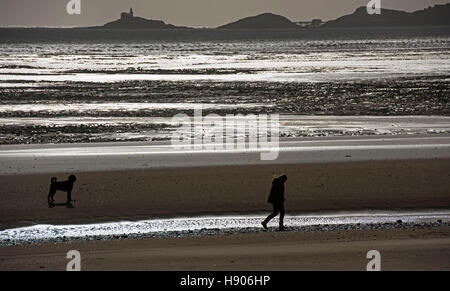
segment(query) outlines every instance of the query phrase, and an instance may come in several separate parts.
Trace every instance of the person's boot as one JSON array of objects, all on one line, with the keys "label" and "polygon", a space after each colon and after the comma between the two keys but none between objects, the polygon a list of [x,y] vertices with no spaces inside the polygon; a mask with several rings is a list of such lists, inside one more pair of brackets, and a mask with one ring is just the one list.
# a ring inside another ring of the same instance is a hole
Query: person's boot
[{"label": "person's boot", "polygon": [[267,223],[268,222],[264,221],[260,223],[262,224],[262,225],[265,230],[268,230]]}]

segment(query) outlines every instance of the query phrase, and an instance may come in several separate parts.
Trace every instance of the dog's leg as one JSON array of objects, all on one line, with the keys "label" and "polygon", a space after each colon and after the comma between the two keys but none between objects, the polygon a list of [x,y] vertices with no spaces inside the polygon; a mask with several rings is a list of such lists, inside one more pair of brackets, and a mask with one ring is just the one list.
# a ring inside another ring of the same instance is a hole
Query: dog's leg
[{"label": "dog's leg", "polygon": [[70,203],[72,201],[71,196],[71,190],[70,190],[68,191],[67,192],[67,203]]},{"label": "dog's leg", "polygon": [[50,188],[48,196],[48,203],[50,203],[54,202],[54,199],[53,198],[56,192],[54,189]]}]

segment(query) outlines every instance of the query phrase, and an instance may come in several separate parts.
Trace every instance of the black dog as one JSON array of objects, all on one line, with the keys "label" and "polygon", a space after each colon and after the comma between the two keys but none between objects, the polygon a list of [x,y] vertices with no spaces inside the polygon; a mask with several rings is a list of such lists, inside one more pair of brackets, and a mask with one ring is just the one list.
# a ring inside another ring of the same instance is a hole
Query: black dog
[{"label": "black dog", "polygon": [[67,181],[57,182],[57,178],[55,177],[51,178],[51,183],[49,192],[48,197],[48,203],[53,203],[54,199],[53,198],[57,190],[64,191],[62,192],[67,192],[67,203],[69,203],[72,201],[71,196],[71,190],[72,192],[74,182],[77,180],[75,176],[74,175],[70,175]]}]

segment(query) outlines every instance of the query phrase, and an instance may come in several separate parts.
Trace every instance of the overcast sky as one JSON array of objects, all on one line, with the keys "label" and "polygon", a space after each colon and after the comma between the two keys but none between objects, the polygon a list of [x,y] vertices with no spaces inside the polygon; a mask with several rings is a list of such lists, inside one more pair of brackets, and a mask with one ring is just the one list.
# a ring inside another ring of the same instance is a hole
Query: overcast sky
[{"label": "overcast sky", "polygon": [[[128,11],[131,5],[137,16],[164,21],[171,24],[196,27],[215,27],[245,17],[267,12],[271,12],[283,15],[294,21],[310,20],[316,18],[320,18],[324,20],[334,19],[340,16],[351,13],[359,6],[366,5],[370,0],[81,0],[82,14],[73,16],[67,14],[65,6],[70,0],[0,0],[0,26],[84,26],[99,25],[118,18],[121,11]],[[382,8],[387,8],[411,11],[422,9],[431,5],[449,3],[449,0],[382,0]]]}]

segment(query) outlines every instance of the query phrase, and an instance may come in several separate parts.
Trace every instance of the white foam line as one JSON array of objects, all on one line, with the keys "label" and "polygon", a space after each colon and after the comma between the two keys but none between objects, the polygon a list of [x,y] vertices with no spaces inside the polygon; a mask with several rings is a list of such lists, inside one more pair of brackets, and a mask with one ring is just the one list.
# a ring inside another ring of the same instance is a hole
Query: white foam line
[{"label": "white foam line", "polygon": [[[78,225],[37,225],[33,226],[0,231],[0,244],[6,244],[13,243],[18,244],[35,241],[56,240],[62,238],[68,239],[81,238],[104,237],[126,235],[167,234],[171,232],[207,230],[215,230],[236,229],[261,227],[260,223],[264,217],[262,216],[224,216],[220,217],[202,217],[146,220],[135,222],[124,221],[120,222]],[[412,223],[435,222],[439,219],[446,222],[450,221],[450,211],[441,210],[443,211],[413,212],[381,212],[373,213],[367,212],[345,213],[321,214],[317,215],[313,214],[294,216],[287,216],[285,220],[286,225],[292,227],[301,227],[321,225],[338,225],[394,223],[400,219],[405,223]],[[274,220],[273,224],[278,223]]]}]

